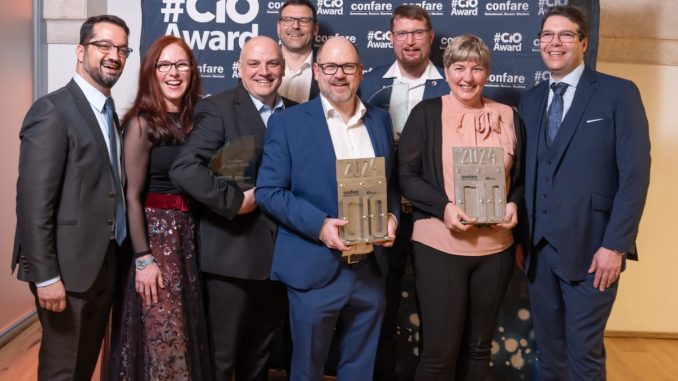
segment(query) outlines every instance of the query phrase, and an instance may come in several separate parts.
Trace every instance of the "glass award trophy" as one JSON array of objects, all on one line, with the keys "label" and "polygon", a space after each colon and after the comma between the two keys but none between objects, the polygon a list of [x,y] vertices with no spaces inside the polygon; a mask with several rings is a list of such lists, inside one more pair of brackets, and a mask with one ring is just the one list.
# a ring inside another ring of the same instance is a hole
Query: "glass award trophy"
[{"label": "glass award trophy", "polygon": [[388,241],[388,233],[387,184],[385,174],[385,161],[383,157],[372,158],[337,160],[336,165],[336,171],[338,202],[338,218],[348,221],[347,225],[339,229],[339,235],[345,245],[353,245],[361,243],[368,243]]},{"label": "glass award trophy", "polygon": [[213,172],[225,180],[236,182],[242,191],[255,187],[257,166],[260,153],[256,146],[255,135],[247,135],[230,139],[213,157],[209,165]]},{"label": "glass award trophy", "polygon": [[503,155],[503,149],[499,147],[454,147],[453,152],[453,164],[456,205],[464,211],[469,217],[477,219],[475,224],[490,224],[503,222],[506,210],[506,184]]}]

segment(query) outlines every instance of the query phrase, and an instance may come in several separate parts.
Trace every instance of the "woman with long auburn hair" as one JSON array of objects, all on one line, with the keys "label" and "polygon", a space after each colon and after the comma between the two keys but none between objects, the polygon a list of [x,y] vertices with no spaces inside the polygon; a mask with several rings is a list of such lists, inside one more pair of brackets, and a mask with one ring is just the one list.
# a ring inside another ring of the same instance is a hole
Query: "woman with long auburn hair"
[{"label": "woman with long auburn hair", "polygon": [[175,187],[168,174],[175,157],[193,126],[193,109],[200,96],[201,88],[197,65],[190,49],[180,38],[166,36],[158,39],[150,46],[141,63],[137,96],[131,108],[124,118],[124,165],[127,178],[126,195],[130,236],[134,255],[121,291],[121,297],[112,327],[108,377],[115,380],[203,380],[209,378],[206,330],[196,254],[195,229],[190,200]]}]

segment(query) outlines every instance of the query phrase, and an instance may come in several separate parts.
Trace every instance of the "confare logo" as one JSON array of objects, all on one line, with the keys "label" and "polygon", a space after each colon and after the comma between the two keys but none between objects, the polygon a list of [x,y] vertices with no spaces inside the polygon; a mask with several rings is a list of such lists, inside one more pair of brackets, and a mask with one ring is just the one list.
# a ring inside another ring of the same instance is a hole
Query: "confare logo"
[{"label": "confare logo", "polygon": [[500,74],[490,74],[488,77],[487,87],[509,88],[518,89],[526,89],[526,79],[524,75],[510,74],[505,72]]},{"label": "confare logo", "polygon": [[391,15],[394,6],[390,3],[386,3],[379,1],[373,1],[365,3],[351,3],[349,15],[366,15],[364,16],[381,15],[387,16]]},{"label": "confare logo", "polygon": [[317,47],[321,46],[321,45],[329,39],[333,37],[336,37],[340,36],[345,38],[352,42],[354,44],[355,44],[357,40],[355,36],[349,35],[341,35],[338,33],[334,34],[336,35],[316,35],[315,39],[315,43],[314,46]]},{"label": "confare logo", "polygon": [[451,11],[450,15],[461,16],[478,16],[478,0],[451,0],[450,3],[451,7]]},{"label": "confare logo", "polygon": [[415,5],[419,6],[428,12],[432,16],[436,16],[443,15],[443,11],[444,7],[443,3],[438,1],[422,1],[418,2],[406,2],[402,4],[406,4]]},{"label": "confare logo", "polygon": [[269,3],[268,1],[266,13],[270,14],[274,14],[279,13],[280,9],[284,3],[284,1],[270,1]]},{"label": "confare logo", "polygon": [[508,0],[509,1],[497,2],[489,2],[485,4],[485,16],[529,16],[529,3],[525,2],[515,2]]}]

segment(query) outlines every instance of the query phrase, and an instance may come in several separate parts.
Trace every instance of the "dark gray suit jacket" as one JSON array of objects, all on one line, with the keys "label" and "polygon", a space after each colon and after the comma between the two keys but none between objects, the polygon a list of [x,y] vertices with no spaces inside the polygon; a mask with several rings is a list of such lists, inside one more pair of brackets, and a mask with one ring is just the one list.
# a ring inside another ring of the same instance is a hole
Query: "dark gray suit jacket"
[{"label": "dark gray suit jacket", "polygon": [[108,151],[100,127],[88,101],[78,85],[72,79],[66,86],[37,100],[27,113],[20,132],[20,152],[16,207],[17,225],[12,264],[13,270],[18,266],[18,279],[29,282],[41,282],[60,275],[67,291],[80,292],[86,291],[93,283],[101,267],[110,242],[114,225],[115,203],[115,189]]},{"label": "dark gray suit jacket", "polygon": [[[200,267],[203,272],[243,279],[263,280],[269,278],[277,225],[258,208],[252,212],[244,215],[236,215],[243,201],[243,192],[236,183],[217,177],[208,166],[211,159],[224,144],[238,137],[255,136],[258,165],[261,158],[266,128],[250,96],[240,82],[235,88],[201,100],[196,106],[194,128],[175,161],[170,176],[177,186],[207,208],[199,209],[199,239]],[[286,107],[295,104],[283,98]]]}]

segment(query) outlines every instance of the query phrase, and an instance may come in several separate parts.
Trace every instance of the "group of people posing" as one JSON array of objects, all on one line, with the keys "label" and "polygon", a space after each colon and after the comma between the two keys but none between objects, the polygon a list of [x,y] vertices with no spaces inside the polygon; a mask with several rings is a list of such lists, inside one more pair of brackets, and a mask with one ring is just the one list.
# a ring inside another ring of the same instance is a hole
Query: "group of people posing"
[{"label": "group of people posing", "polygon": [[[110,94],[130,54],[126,22],[112,15],[92,16],[81,27],[74,80],[34,102],[22,126],[17,202],[17,231],[13,262],[20,279],[30,284],[43,330],[38,369],[39,380],[90,380],[113,309],[102,377],[109,380],[266,380],[274,336],[288,342],[290,381],[322,381],[332,341],[336,344],[338,380],[396,380],[395,340],[402,278],[407,257],[412,255],[421,325],[421,346],[414,380],[485,380],[489,374],[491,344],[498,313],[516,263],[527,273],[538,354],[538,380],[605,380],[604,333],[626,259],[637,259],[635,241],[649,183],[650,153],[648,125],[639,93],[634,83],[586,68],[583,57],[588,45],[588,20],[578,7],[560,6],[549,9],[538,33],[541,56],[552,77],[524,94],[518,110],[481,96],[490,72],[491,52],[481,39],[471,34],[452,38],[444,53],[442,69],[429,60],[434,34],[427,12],[415,4],[396,7],[390,25],[395,62],[364,74],[357,47],[342,37],[329,38],[315,53],[311,46],[318,29],[314,4],[306,0],[286,0],[276,27],[280,43],[267,36],[251,37],[240,50],[238,84],[230,90],[201,99],[200,73],[191,50],[181,39],[167,35],[153,42],[142,58],[136,99],[120,121]],[[338,233],[347,222],[339,218],[335,160],[384,157],[388,199],[387,242],[346,245]],[[455,190],[454,147],[499,147],[503,151],[506,197],[504,220],[480,225],[460,207]],[[222,147],[247,141],[256,158],[255,185],[228,180],[211,169],[210,162]]]}]

